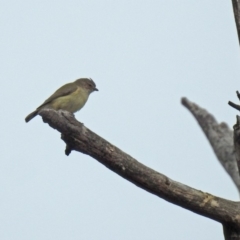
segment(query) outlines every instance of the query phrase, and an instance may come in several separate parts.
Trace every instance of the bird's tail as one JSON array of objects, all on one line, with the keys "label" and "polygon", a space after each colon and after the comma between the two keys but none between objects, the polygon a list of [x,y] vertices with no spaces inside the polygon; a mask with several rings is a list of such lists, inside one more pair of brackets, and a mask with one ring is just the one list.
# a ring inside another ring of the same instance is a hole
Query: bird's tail
[{"label": "bird's tail", "polygon": [[38,114],[38,110],[36,110],[34,111],[28,115],[25,119],[26,122],[28,122]]}]

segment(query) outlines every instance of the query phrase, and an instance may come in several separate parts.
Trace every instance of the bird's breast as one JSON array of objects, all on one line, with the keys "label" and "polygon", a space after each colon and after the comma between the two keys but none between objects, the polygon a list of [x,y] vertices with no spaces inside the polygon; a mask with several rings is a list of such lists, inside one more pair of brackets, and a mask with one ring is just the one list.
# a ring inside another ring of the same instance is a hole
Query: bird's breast
[{"label": "bird's breast", "polygon": [[58,110],[60,109],[68,111],[73,113],[80,110],[85,104],[88,98],[89,94],[85,91],[78,87],[77,90],[70,94],[65,96],[60,97],[54,100],[52,104],[54,109]]}]

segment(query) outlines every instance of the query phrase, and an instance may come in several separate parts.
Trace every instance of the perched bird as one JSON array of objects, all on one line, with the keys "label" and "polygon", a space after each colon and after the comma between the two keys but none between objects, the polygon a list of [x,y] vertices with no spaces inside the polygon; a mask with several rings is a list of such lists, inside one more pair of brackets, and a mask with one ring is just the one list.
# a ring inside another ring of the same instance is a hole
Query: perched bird
[{"label": "perched bird", "polygon": [[41,105],[34,111],[28,115],[25,119],[26,122],[28,122],[37,115],[39,111],[45,108],[48,108],[56,110],[60,110],[60,109],[68,111],[72,113],[73,113],[81,109],[85,104],[88,99],[89,95],[94,91],[98,91],[94,82],[91,78],[80,78],[73,82],[66,84],[61,87],[54,93]]}]

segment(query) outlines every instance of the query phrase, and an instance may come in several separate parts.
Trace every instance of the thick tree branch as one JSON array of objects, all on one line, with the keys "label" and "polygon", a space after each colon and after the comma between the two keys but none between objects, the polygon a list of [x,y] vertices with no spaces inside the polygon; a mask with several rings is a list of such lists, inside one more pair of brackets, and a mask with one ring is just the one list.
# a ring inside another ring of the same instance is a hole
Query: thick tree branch
[{"label": "thick tree branch", "polygon": [[240,192],[240,179],[237,166],[234,146],[233,139],[233,131],[228,127],[226,123],[218,123],[213,116],[204,109],[184,98],[183,97],[182,103],[193,115],[199,124],[205,134],[211,145],[219,161],[231,178]]},{"label": "thick tree branch", "polygon": [[56,111],[48,109],[44,109],[39,114],[50,126],[62,133],[62,138],[68,146],[68,149],[79,151],[92,157],[116,173],[139,187],[168,201],[189,210],[217,221],[234,228],[240,228],[240,216],[239,212],[240,208],[239,203],[223,199],[197,190],[172,180],[166,176],[155,171],[142,164],[129,155],[125,153],[90,130],[81,123],[76,120],[72,114],[64,111]]},{"label": "thick tree branch", "polygon": [[232,0],[233,11],[234,13],[235,21],[237,30],[239,43],[240,43],[240,1],[238,0]]}]

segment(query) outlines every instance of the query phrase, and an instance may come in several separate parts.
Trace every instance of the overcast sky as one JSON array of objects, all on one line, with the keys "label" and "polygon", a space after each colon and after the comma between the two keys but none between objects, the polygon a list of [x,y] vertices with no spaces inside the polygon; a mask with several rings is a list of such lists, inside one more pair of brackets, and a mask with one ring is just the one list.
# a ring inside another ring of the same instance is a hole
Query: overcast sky
[{"label": "overcast sky", "polygon": [[100,91],[92,94],[84,108],[75,117],[96,133],[143,163],[175,180],[205,192],[236,201],[240,200],[238,192],[230,179],[217,161],[215,156],[205,137],[190,113],[180,103],[180,99],[184,96],[205,108],[215,116],[218,121],[225,121],[231,128],[235,121],[236,112],[227,105],[228,100],[238,102],[234,92],[240,89],[240,53],[233,14],[231,1],[207,0],[198,1],[128,0],[114,1],[84,0],[32,1],[0,0],[0,27],[1,131],[0,204],[0,240],[77,240],[81,239],[92,240],[149,240],[165,239],[204,240],[223,239],[222,226],[215,222],[169,203],[139,188],[115,174],[90,157],[74,151],[68,158],[64,153],[65,145],[60,139],[60,134],[42,122],[38,116],[26,125],[24,117],[37,107],[59,87],[80,77],[92,77]]}]

